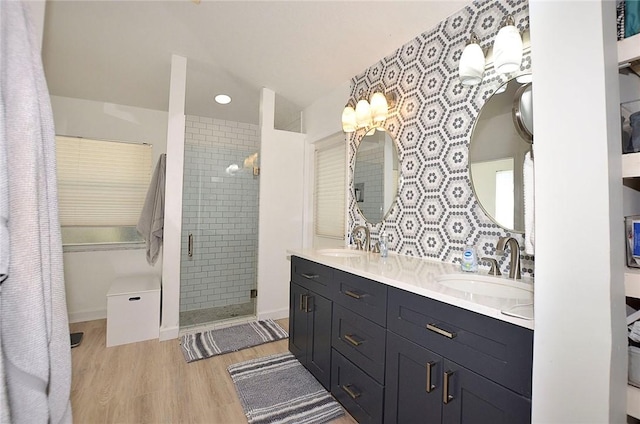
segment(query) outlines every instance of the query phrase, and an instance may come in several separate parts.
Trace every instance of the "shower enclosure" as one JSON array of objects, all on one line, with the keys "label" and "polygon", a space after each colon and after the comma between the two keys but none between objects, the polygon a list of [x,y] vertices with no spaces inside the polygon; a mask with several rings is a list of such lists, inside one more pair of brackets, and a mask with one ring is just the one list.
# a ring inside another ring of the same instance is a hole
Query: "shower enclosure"
[{"label": "shower enclosure", "polygon": [[255,293],[257,276],[259,173],[257,153],[259,149],[258,127],[254,125],[189,115],[186,119],[184,166],[180,301],[180,327],[185,328],[238,317],[255,315]]}]

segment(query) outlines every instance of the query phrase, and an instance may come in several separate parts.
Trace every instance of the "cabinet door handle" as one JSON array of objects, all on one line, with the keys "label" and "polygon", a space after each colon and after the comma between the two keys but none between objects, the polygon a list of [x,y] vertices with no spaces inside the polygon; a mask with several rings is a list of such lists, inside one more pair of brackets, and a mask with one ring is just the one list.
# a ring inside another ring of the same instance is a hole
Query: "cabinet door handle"
[{"label": "cabinet door handle", "polygon": [[457,334],[454,332],[450,332],[445,330],[438,327],[434,324],[431,323],[426,325],[426,328],[439,334],[446,337],[451,339],[455,338]]},{"label": "cabinet door handle", "polygon": [[448,404],[452,399],[453,401],[453,396],[449,394],[450,384],[450,378],[454,373],[453,371],[449,370],[444,373],[443,394],[443,402],[444,404]]},{"label": "cabinet door handle", "polygon": [[192,257],[193,255],[193,234],[191,233],[189,233],[188,238],[188,257]]},{"label": "cabinet door handle", "polygon": [[353,386],[349,384],[347,385],[342,385],[341,388],[354,400],[358,398],[361,394],[357,392],[352,389]]},{"label": "cabinet door handle", "polygon": [[[309,295],[307,295],[306,298],[305,306],[305,310],[304,311],[308,313],[309,312],[311,312],[313,307],[313,303],[314,297]],[[311,307],[309,304],[310,302],[309,302],[311,299]]]},{"label": "cabinet door handle", "polygon": [[306,295],[300,294],[299,310],[302,311],[304,311],[304,303]]},{"label": "cabinet door handle", "polygon": [[363,343],[359,341],[354,338],[353,335],[349,334],[345,334],[343,337],[350,343],[355,346],[358,346]]},{"label": "cabinet door handle", "polygon": [[302,273],[301,275],[306,278],[309,279],[315,279],[319,278],[319,275],[317,274]]},{"label": "cabinet door handle", "polygon": [[362,296],[359,294],[355,292],[350,290],[347,290],[343,293],[346,295],[356,299],[361,299]]},{"label": "cabinet door handle", "polygon": [[426,363],[426,391],[427,393],[431,393],[436,386],[432,384],[432,374],[433,368],[436,363],[434,361],[430,361]]}]

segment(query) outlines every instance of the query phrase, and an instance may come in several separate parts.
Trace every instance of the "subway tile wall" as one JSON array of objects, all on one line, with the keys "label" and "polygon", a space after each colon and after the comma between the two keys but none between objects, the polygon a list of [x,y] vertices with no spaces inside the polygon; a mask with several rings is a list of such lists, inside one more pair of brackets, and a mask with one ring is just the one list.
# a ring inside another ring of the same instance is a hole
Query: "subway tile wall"
[{"label": "subway tile wall", "polygon": [[[481,0],[473,3],[441,22],[434,28],[418,36],[352,79],[352,102],[370,96],[372,90],[382,86],[387,93],[394,92],[397,97],[397,114],[387,120],[386,129],[397,142],[401,171],[398,200],[385,220],[369,225],[374,240],[382,228],[389,234],[390,250],[406,255],[422,257],[448,262],[458,262],[466,242],[469,238],[478,249],[479,256],[492,256],[497,258],[503,271],[509,269],[506,254],[500,254],[495,250],[499,236],[512,235],[522,244],[522,235],[507,232],[488,218],[475,199],[468,172],[468,147],[474,123],[483,104],[500,85],[511,77],[497,74],[489,67],[481,85],[470,87],[461,86],[458,77],[459,59],[472,31],[477,35],[481,46],[486,50],[491,46],[507,15],[512,15],[520,32],[529,29],[528,0]],[[353,180],[356,150],[361,140],[352,134],[349,146],[350,187],[349,212],[349,228],[365,223],[353,195]],[[522,274],[534,274],[533,256],[522,255]],[[528,52],[523,59],[520,72],[531,71],[531,60]]]},{"label": "subway tile wall", "polygon": [[358,182],[355,188],[360,191],[360,199],[357,203],[361,213],[369,220],[382,220],[384,213],[379,206],[383,204],[383,169],[384,153],[382,149],[372,148],[368,149],[360,149],[358,153],[358,165],[354,171],[354,180]]},{"label": "subway tile wall", "polygon": [[[189,115],[186,118],[181,261],[181,279],[180,312],[250,302],[250,290],[256,288],[257,272],[259,178],[253,176],[252,169],[243,167],[244,160],[259,151],[259,134],[257,125]],[[193,233],[193,256],[188,256],[188,235]]]}]

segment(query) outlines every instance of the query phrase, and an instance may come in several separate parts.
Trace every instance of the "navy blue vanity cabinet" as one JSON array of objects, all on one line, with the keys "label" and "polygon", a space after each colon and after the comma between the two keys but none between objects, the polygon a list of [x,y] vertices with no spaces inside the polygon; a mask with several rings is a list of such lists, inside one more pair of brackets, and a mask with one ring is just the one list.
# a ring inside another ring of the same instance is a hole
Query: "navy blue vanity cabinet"
[{"label": "navy blue vanity cabinet", "polygon": [[443,358],[431,351],[391,332],[387,334],[387,348],[385,414],[384,423],[440,423],[442,419],[442,394]]},{"label": "navy blue vanity cabinet", "polygon": [[335,283],[332,287],[336,290],[333,296],[334,303],[332,329],[332,380],[331,393],[359,423],[383,423],[385,363],[386,343],[387,285],[335,269],[334,276]]},{"label": "navy blue vanity cabinet", "polygon": [[379,424],[383,422],[384,386],[378,382],[334,349],[332,352],[332,386],[331,393],[342,405],[357,422],[361,424]]},{"label": "navy blue vanity cabinet", "polygon": [[332,301],[326,297],[330,292],[329,287],[332,275],[332,269],[319,264],[296,257],[291,258],[292,265],[290,291],[289,326],[289,350],[314,376],[328,391],[331,387],[331,335]]},{"label": "navy blue vanity cabinet", "polygon": [[385,413],[385,423],[439,422],[448,423],[531,423],[531,380],[533,341],[533,331],[395,288],[389,288],[388,302]]}]

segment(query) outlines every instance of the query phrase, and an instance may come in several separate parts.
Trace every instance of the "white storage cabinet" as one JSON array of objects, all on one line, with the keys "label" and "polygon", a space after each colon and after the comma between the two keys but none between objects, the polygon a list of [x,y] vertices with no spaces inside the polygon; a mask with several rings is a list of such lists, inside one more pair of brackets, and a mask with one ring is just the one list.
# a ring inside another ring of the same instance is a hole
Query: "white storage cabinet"
[{"label": "white storage cabinet", "polygon": [[106,346],[108,347],[158,338],[160,322],[160,277],[149,275],[139,275],[128,277],[122,277],[114,280],[110,289],[107,294],[107,329]]}]

